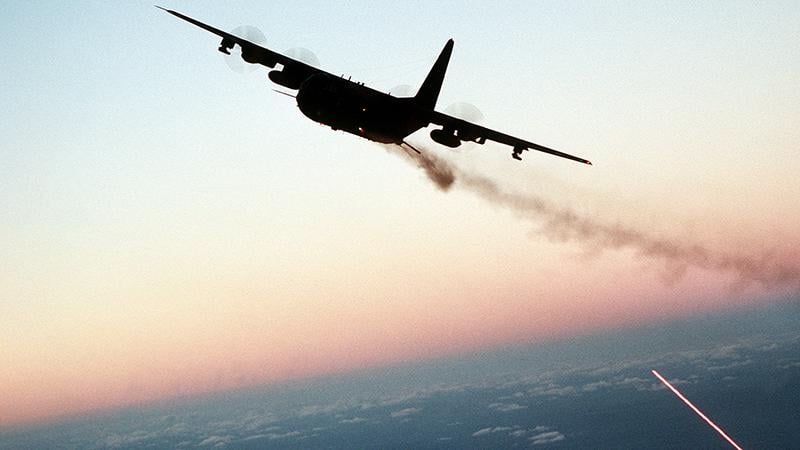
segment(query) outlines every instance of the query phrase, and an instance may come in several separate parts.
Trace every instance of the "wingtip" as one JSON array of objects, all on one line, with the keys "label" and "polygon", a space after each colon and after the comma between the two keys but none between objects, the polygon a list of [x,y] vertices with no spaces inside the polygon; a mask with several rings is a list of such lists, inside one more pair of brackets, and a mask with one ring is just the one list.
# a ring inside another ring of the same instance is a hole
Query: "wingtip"
[{"label": "wingtip", "polygon": [[591,161],[587,160],[585,160],[584,163],[588,165],[593,165]]},{"label": "wingtip", "polygon": [[155,7],[161,10],[165,11],[169,13],[173,12],[172,11],[166,8],[162,7],[158,5],[152,5]]}]

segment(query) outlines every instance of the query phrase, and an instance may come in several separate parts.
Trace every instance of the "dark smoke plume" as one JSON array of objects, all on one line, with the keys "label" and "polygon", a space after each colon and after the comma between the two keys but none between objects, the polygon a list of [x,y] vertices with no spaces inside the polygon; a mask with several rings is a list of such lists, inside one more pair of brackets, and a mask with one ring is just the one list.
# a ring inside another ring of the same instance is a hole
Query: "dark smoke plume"
[{"label": "dark smoke plume", "polygon": [[619,249],[630,249],[646,257],[660,259],[666,263],[673,279],[679,279],[688,267],[729,272],[735,275],[738,283],[744,285],[756,282],[766,287],[786,287],[800,288],[800,266],[773,259],[769,253],[759,257],[750,255],[718,252],[698,244],[654,236],[638,229],[617,224],[605,223],[594,217],[583,216],[568,208],[548,202],[537,194],[506,192],[494,181],[481,175],[462,171],[450,162],[434,155],[429,151],[418,154],[393,146],[392,150],[418,165],[441,190],[448,191],[455,183],[494,204],[504,206],[525,217],[540,223],[542,232],[552,240],[581,242],[592,250]]},{"label": "dark smoke plume", "polygon": [[443,191],[448,191],[453,184],[456,178],[456,172],[454,166],[449,162],[440,158],[433,156],[430,152],[418,153],[408,148],[395,145],[385,145],[385,148],[391,152],[401,155],[408,161],[415,164],[425,172],[428,177],[437,187]]}]

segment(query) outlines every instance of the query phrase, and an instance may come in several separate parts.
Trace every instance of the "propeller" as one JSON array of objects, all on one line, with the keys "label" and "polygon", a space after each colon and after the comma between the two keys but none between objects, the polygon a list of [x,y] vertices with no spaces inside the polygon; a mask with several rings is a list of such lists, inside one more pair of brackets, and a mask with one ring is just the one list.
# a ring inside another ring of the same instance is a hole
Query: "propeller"
[{"label": "propeller", "polygon": [[[241,57],[241,48],[237,45],[231,50],[230,54],[223,54],[225,62],[232,71],[239,73],[248,73],[256,70],[257,65],[245,62]],[[262,45],[266,43],[266,38],[262,32],[257,28],[249,25],[242,25],[232,29],[231,34],[243,39],[247,40],[255,44]]]},{"label": "propeller", "polygon": [[404,84],[393,87],[388,93],[395,97],[411,97],[415,95],[416,89],[409,85]]},{"label": "propeller", "polygon": [[320,63],[316,55],[310,50],[305,48],[299,47],[294,47],[296,48],[291,48],[284,53],[287,56],[296,60],[317,68],[320,68]]},{"label": "propeller", "polygon": [[[223,54],[224,59],[229,68],[235,72],[240,73],[248,73],[257,69],[259,65],[248,63],[241,58],[241,47],[237,45],[231,50],[230,54]],[[249,41],[255,44],[263,46],[267,41],[265,35],[256,27],[248,25],[242,25],[233,29],[230,33],[236,36]],[[288,50],[284,53],[285,55],[314,67],[319,67],[320,65],[318,58],[312,51],[305,48],[296,47]]]},{"label": "propeller", "polygon": [[[484,119],[484,117],[480,110],[475,106],[469,103],[463,102],[457,102],[451,104],[444,109],[444,113],[473,123],[481,123]],[[465,141],[458,147],[454,148],[450,148],[451,151],[458,152],[465,150],[470,150],[477,146],[477,143],[469,141]]]},{"label": "propeller", "polygon": [[474,123],[483,121],[484,117],[480,110],[475,106],[469,103],[463,102],[457,102],[449,105],[444,111],[447,114]]},{"label": "propeller", "polygon": [[[463,102],[457,102],[451,104],[442,111],[448,115],[474,123],[481,123],[484,119],[482,112],[475,106],[469,103]],[[413,97],[416,93],[417,89],[409,85],[403,84],[392,88],[388,93],[395,97]],[[476,143],[468,141],[463,143],[458,147],[454,148],[450,148],[451,151],[458,152],[471,149],[477,145]]]}]

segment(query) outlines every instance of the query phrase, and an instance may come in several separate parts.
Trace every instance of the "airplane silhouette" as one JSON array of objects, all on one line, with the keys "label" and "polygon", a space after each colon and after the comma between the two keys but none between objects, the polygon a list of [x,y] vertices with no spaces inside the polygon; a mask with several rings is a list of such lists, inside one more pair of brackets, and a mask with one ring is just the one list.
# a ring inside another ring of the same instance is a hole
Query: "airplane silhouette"
[{"label": "airplane silhouette", "polygon": [[435,142],[451,148],[457,147],[466,141],[483,144],[488,140],[512,146],[512,157],[520,161],[523,151],[531,149],[591,165],[590,161],[505,134],[434,110],[454,44],[452,38],[447,42],[415,96],[411,97],[395,97],[325,71],[268,49],[242,38],[215,28],[175,11],[156,6],[170,14],[208,31],[222,38],[218,51],[228,55],[235,44],[240,46],[242,59],[248,63],[262,65],[273,70],[268,73],[268,78],[275,83],[289,89],[297,91],[296,100],[298,107],[303,114],[312,120],[328,126],[335,130],[341,130],[376,142],[406,145],[419,153],[417,149],[405,141],[406,137],[416,131],[432,124],[442,127],[430,131],[430,136]]}]

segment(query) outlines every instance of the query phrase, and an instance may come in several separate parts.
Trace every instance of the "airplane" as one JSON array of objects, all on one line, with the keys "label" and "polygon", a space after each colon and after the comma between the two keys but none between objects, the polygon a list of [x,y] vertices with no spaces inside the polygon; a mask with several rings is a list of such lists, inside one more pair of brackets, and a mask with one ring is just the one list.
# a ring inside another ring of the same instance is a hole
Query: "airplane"
[{"label": "airplane", "polygon": [[201,22],[176,11],[156,6],[170,14],[223,38],[217,50],[228,55],[235,45],[239,45],[242,59],[247,63],[262,65],[270,69],[268,77],[271,81],[287,89],[297,91],[294,97],[301,112],[310,119],[336,130],[341,130],[380,143],[406,145],[418,153],[420,151],[404,140],[407,136],[432,124],[441,127],[432,130],[429,135],[433,141],[450,148],[456,148],[463,142],[474,142],[482,145],[488,140],[512,146],[512,158],[520,160],[523,151],[531,149],[590,165],[590,161],[475,124],[471,122],[436,111],[435,107],[454,45],[453,39],[449,39],[414,97],[396,97],[368,87],[362,83],[340,77]]}]

